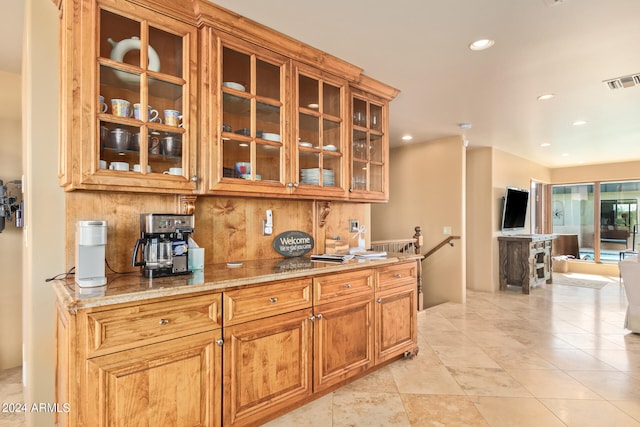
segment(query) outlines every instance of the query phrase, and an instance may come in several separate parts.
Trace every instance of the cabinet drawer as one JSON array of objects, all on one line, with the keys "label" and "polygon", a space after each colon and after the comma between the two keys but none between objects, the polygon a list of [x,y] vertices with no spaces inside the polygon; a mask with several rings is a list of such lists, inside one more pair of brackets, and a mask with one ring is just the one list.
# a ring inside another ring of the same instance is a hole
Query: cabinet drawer
[{"label": "cabinet drawer", "polygon": [[225,291],[223,295],[224,313],[224,325],[228,326],[297,310],[311,307],[311,278],[266,284],[254,287],[235,290]]},{"label": "cabinet drawer", "polygon": [[333,274],[314,278],[314,304],[324,303],[354,296],[373,292],[374,274],[373,270],[361,270],[359,271]]},{"label": "cabinet drawer", "polygon": [[210,295],[144,304],[122,308],[91,313],[87,315],[87,348],[88,358],[101,355],[188,335],[215,329],[221,327],[221,294]]},{"label": "cabinet drawer", "polygon": [[406,262],[408,263],[396,264],[384,267],[377,270],[377,288],[378,290],[396,287],[408,284],[415,283],[417,275],[417,266],[416,262]]}]

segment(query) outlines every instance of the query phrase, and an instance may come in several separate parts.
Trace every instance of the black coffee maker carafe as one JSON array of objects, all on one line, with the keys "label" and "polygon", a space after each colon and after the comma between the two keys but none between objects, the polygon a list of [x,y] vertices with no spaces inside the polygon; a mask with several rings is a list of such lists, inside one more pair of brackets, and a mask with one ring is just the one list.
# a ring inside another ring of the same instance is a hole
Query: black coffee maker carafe
[{"label": "black coffee maker carafe", "polygon": [[190,235],[194,230],[194,215],[178,214],[140,214],[140,221],[141,236],[136,242],[132,258],[132,266],[141,266],[144,277],[158,277],[185,274],[189,274],[188,265],[188,240]]}]

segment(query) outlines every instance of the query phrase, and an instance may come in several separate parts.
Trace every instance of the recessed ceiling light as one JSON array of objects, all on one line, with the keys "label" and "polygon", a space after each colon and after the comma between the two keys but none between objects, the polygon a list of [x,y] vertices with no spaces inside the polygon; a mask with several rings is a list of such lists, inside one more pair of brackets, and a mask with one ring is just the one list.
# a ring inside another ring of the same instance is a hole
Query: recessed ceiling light
[{"label": "recessed ceiling light", "polygon": [[561,156],[564,157],[568,157],[569,155],[569,153],[562,153]]},{"label": "recessed ceiling light", "polygon": [[582,126],[586,124],[587,122],[583,120],[578,120],[572,123],[573,126]]},{"label": "recessed ceiling light", "polygon": [[458,126],[459,128],[464,129],[470,129],[472,128],[472,124],[467,122],[463,122],[465,123],[459,123]]},{"label": "recessed ceiling light", "polygon": [[403,137],[402,135],[402,140],[407,141],[411,140],[414,138],[410,135],[404,135]]},{"label": "recessed ceiling light", "polygon": [[551,143],[547,143],[549,142],[545,143],[541,143],[540,146],[543,147],[547,147],[551,146]]},{"label": "recessed ceiling light", "polygon": [[551,99],[555,97],[555,94],[551,93],[547,93],[549,94],[544,94],[537,97],[537,100],[544,101],[542,100],[547,100]]},{"label": "recessed ceiling light", "polygon": [[491,47],[495,44],[495,41],[490,39],[482,39],[472,42],[469,46],[469,48],[474,51],[479,51],[487,49]]}]

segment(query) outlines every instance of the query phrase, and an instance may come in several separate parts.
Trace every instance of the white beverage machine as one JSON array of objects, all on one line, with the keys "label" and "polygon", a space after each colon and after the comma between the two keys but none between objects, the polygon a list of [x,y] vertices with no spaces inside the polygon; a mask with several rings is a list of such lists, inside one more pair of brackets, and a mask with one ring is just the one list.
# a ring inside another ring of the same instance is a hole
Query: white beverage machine
[{"label": "white beverage machine", "polygon": [[107,221],[97,220],[90,220],[86,221],[78,221],[76,225],[75,281],[78,286],[83,287],[95,287],[105,285],[107,282],[105,274],[105,252],[107,237]]}]

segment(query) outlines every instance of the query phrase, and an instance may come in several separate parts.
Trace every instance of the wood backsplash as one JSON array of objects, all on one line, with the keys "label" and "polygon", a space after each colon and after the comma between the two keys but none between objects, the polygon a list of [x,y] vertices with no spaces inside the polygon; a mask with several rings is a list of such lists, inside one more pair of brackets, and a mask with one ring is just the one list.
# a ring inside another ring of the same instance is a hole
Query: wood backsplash
[{"label": "wood backsplash", "polygon": [[[353,233],[349,232],[349,219],[357,219],[368,227],[370,223],[370,204],[331,202],[324,227],[319,225],[320,202],[301,200],[251,198],[209,196],[199,196],[196,202],[194,240],[205,249],[205,264],[280,257],[272,247],[273,237],[287,230],[299,230],[311,234],[315,241],[314,253],[324,253],[324,239],[339,236],[341,240],[347,240],[350,246],[355,246],[358,242],[351,238]],[[75,264],[75,227],[78,220],[104,220],[108,221],[106,257],[111,268],[117,271],[136,271],[131,265],[133,248],[140,233],[139,213],[180,213],[180,207],[176,195],[155,195],[109,192],[75,191],[66,193],[66,252],[67,270]],[[274,226],[272,236],[262,236],[262,220],[266,218],[266,209],[272,209]],[[365,241],[370,242],[370,233],[367,229]]]}]

